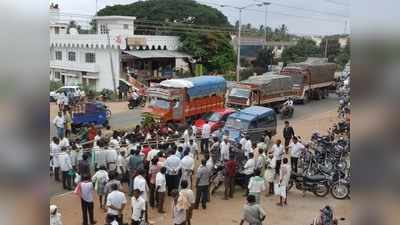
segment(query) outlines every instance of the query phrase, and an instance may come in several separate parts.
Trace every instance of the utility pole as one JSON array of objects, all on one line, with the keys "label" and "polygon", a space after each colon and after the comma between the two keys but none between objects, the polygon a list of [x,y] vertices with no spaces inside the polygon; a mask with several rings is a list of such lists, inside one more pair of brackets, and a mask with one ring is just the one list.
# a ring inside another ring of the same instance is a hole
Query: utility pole
[{"label": "utility pole", "polygon": [[110,61],[111,70],[113,85],[113,90],[115,94],[117,90],[116,85],[115,75],[114,70],[112,54],[111,43],[109,32],[109,30],[107,27],[107,30],[106,34],[107,32],[108,46],[109,48],[108,49]]},{"label": "utility pole", "polygon": [[328,58],[327,54],[328,46],[328,38],[325,38],[326,42],[325,40],[325,58]]},{"label": "utility pole", "polygon": [[241,28],[242,24],[241,20],[242,8],[239,8],[239,25],[238,30],[237,47],[237,60],[236,77],[236,81],[239,82],[240,80],[240,57],[241,35]]}]

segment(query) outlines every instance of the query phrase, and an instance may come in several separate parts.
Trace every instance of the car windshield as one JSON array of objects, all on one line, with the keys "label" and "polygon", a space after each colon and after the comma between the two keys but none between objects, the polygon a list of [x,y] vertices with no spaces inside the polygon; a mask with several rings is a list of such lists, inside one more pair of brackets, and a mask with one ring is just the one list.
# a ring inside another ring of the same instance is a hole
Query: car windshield
[{"label": "car windshield", "polygon": [[222,117],[221,114],[215,112],[213,113],[209,116],[208,121],[214,122],[218,122],[221,118]]},{"label": "car windshield", "polygon": [[232,128],[238,129],[242,129],[247,130],[249,127],[250,122],[248,121],[235,118],[228,118],[226,123],[225,126]]},{"label": "car windshield", "polygon": [[149,105],[156,108],[169,109],[170,104],[167,100],[159,98],[154,98],[150,101]]},{"label": "car windshield", "polygon": [[250,94],[250,90],[243,89],[239,88],[233,88],[230,92],[230,96],[233,96],[243,98],[249,98]]}]

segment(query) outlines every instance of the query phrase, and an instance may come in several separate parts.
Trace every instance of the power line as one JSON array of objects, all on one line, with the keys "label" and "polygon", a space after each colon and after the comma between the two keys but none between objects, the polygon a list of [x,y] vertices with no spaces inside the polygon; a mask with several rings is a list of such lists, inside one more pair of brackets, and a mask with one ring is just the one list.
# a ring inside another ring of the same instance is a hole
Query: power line
[{"label": "power line", "polygon": [[[272,6],[276,6],[274,5],[281,7],[288,8],[292,9],[305,11],[315,13],[322,15],[326,15],[338,17],[344,17],[348,18],[349,17],[348,15],[340,14],[332,12],[323,11],[312,9],[304,8],[296,6],[293,6],[285,4],[274,2],[270,2]],[[261,3],[265,1],[263,1],[257,0],[253,0],[256,2],[260,2]]]},{"label": "power line", "polygon": [[338,5],[343,6],[349,7],[350,5],[350,4],[342,2],[340,2],[332,0],[323,0],[326,2]]}]

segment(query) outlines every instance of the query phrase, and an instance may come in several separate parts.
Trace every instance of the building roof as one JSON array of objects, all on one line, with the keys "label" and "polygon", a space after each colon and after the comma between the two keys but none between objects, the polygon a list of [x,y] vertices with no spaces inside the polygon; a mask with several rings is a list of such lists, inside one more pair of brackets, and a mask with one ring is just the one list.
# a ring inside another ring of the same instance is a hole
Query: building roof
[{"label": "building roof", "polygon": [[135,20],[136,18],[137,17],[127,16],[96,16],[92,18],[95,20]]},{"label": "building roof", "polygon": [[124,51],[124,53],[128,54],[137,58],[145,59],[150,58],[184,58],[191,57],[191,56],[185,53],[176,51],[166,50],[138,50],[136,51]]}]

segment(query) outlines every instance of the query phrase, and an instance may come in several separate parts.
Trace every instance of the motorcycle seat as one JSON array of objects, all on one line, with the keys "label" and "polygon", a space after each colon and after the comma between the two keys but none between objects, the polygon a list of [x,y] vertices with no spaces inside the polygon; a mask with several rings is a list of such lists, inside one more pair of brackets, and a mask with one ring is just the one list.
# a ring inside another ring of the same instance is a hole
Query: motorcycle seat
[{"label": "motorcycle seat", "polygon": [[307,176],[303,177],[305,178],[305,180],[317,182],[317,181],[321,181],[326,179],[327,178],[323,175],[314,175],[312,176]]}]

